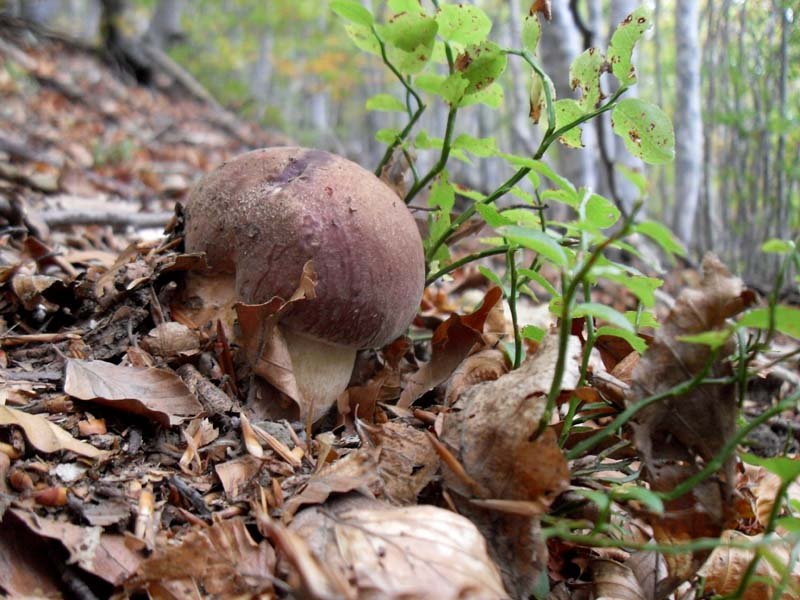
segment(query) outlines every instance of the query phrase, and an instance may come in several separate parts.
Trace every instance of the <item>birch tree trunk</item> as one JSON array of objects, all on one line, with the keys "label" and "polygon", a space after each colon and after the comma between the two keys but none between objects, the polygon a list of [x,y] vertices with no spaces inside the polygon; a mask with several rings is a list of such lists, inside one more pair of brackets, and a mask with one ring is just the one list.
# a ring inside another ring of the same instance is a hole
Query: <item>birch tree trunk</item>
[{"label": "birch tree trunk", "polygon": [[688,248],[692,242],[699,198],[702,167],[703,145],[700,80],[700,70],[701,54],[698,31],[699,27],[699,9],[697,0],[677,0],[675,8],[676,62],[677,89],[676,94],[676,113],[674,121],[676,144],[675,179],[675,214],[674,223],[676,234]]},{"label": "birch tree trunk", "polygon": [[160,48],[166,48],[180,39],[184,34],[181,22],[181,18],[184,2],[184,0],[159,0],[156,7],[149,24],[147,35],[151,42]]}]

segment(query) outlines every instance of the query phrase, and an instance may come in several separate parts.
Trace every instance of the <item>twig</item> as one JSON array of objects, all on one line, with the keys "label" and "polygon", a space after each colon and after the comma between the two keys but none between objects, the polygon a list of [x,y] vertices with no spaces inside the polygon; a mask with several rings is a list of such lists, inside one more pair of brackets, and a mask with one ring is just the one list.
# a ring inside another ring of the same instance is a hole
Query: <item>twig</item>
[{"label": "twig", "polygon": [[46,224],[51,227],[62,227],[74,225],[109,225],[116,228],[129,227],[140,229],[158,227],[164,227],[175,214],[171,211],[148,213],[133,212],[93,211],[49,210],[43,212],[39,215]]}]

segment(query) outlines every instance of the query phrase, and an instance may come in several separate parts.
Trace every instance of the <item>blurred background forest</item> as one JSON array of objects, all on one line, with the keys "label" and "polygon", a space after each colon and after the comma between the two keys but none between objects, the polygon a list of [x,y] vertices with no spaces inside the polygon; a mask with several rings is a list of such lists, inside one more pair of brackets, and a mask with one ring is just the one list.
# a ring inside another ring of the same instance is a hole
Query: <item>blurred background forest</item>
[{"label": "blurred background forest", "polygon": [[[709,249],[717,252],[752,284],[768,288],[776,265],[756,249],[768,238],[796,239],[800,229],[800,39],[797,0],[646,0],[654,12],[656,25],[639,49],[640,83],[634,93],[660,105],[674,119],[677,160],[663,167],[646,167],[627,153],[620,139],[612,135],[607,117],[584,128],[584,150],[558,149],[555,166],[574,183],[587,186],[629,208],[640,195],[646,196],[645,213],[671,227],[695,257]],[[366,111],[366,99],[385,91],[402,98],[401,88],[378,58],[358,50],[349,38],[343,22],[318,0],[20,0],[0,2],[5,10],[91,43],[107,43],[109,34],[159,47],[189,72],[225,106],[268,128],[282,132],[302,144],[335,151],[374,169],[385,147],[374,138],[379,129],[401,125],[401,113]],[[588,47],[607,44],[611,30],[641,2],[637,0],[552,0],[552,19],[544,28],[539,55],[561,98],[571,96],[568,73],[571,60]],[[528,119],[530,76],[513,60],[503,77],[504,102],[498,111],[479,105],[465,110],[458,123],[459,132],[496,139],[503,151],[529,155],[542,132]],[[526,0],[472,0],[493,18],[492,39],[506,47],[520,47],[520,19],[531,3]],[[450,179],[485,193],[508,178],[507,166],[489,159],[472,164],[459,163],[450,169]],[[448,107],[432,102],[420,125],[433,136],[443,135]],[[363,0],[364,4],[380,15],[382,2]],[[434,157],[418,156],[423,166]]]}]

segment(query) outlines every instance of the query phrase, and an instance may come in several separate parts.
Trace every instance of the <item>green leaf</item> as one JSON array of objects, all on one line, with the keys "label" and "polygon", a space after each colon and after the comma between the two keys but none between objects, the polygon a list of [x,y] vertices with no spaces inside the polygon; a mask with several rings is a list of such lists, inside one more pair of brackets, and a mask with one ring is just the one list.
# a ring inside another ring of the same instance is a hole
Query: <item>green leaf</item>
[{"label": "green leaf", "polygon": [[639,275],[631,275],[617,269],[597,268],[592,271],[594,275],[617,283],[623,286],[636,296],[646,308],[652,308],[655,303],[655,290],[664,283],[661,279]]},{"label": "green leaf", "polygon": [[521,208],[519,209],[511,209],[503,210],[501,214],[512,224],[518,225],[534,229],[539,229],[541,226],[539,215],[527,209]]},{"label": "green leaf", "polygon": [[453,185],[449,182],[448,173],[444,170],[432,186],[428,201],[430,207],[441,209],[449,214],[453,209],[455,201],[455,191]]},{"label": "green leaf", "polygon": [[705,345],[709,346],[712,349],[720,348],[726,343],[733,333],[733,328],[726,328],[721,330],[711,330],[697,334],[678,336],[676,339],[682,342]]},{"label": "green leaf", "polygon": [[540,160],[534,161],[530,164],[530,168],[547,179],[555,185],[566,192],[573,194],[576,204],[579,200],[576,189],[570,181],[557,173],[546,163]]},{"label": "green leaf", "polygon": [[606,335],[621,338],[628,342],[633,349],[640,354],[643,354],[647,348],[647,344],[645,340],[631,331],[609,326],[601,326],[596,330],[595,335],[600,336]]},{"label": "green leaf", "polygon": [[432,51],[433,42],[437,33],[438,27],[435,19],[427,15],[418,7],[413,11],[404,11],[391,16],[386,24],[380,30],[386,42],[409,53],[416,52],[420,46],[429,46]]},{"label": "green leaf", "polygon": [[424,130],[423,130],[416,136],[414,144],[418,149],[441,149],[444,142],[442,138],[432,137]]},{"label": "green leaf", "polygon": [[606,305],[597,303],[588,302],[578,304],[573,311],[573,317],[591,316],[603,320],[620,329],[634,333],[634,328],[622,313]]},{"label": "green leaf", "polygon": [[352,22],[362,26],[369,27],[373,24],[373,17],[369,10],[355,0],[332,0],[330,7],[333,12],[342,17]]},{"label": "green leaf", "polygon": [[435,18],[439,26],[439,35],[446,40],[463,44],[472,44],[484,41],[491,29],[492,23],[484,11],[476,6],[467,4],[444,4]]},{"label": "green leaf", "polygon": [[[652,311],[644,310],[638,315],[638,328],[649,327],[656,329],[661,327],[661,325]],[[626,311],[625,316],[630,322],[636,326],[637,320],[637,311]]]},{"label": "green leaf", "polygon": [[351,24],[346,26],[345,30],[347,34],[356,46],[361,50],[374,55],[380,56],[381,52],[379,43],[371,29],[360,25]]},{"label": "green leaf", "polygon": [[489,226],[495,229],[504,226],[512,225],[514,222],[507,218],[498,211],[497,208],[490,204],[479,204],[475,206],[477,211]]},{"label": "green leaf", "polygon": [[577,57],[571,65],[569,73],[571,86],[573,90],[580,87],[582,91],[582,96],[578,103],[584,113],[593,109],[601,99],[600,77],[605,68],[606,62],[605,56],[596,48],[589,48]]},{"label": "green leaf", "polygon": [[792,241],[773,238],[765,242],[761,247],[762,252],[768,253],[787,254],[793,252],[796,247]]},{"label": "green leaf", "polygon": [[402,101],[389,94],[382,93],[384,94],[378,94],[368,99],[365,106],[366,110],[385,111],[394,111],[405,112],[406,108]]},{"label": "green leaf", "polygon": [[530,339],[538,343],[542,341],[546,333],[545,330],[542,329],[533,325],[525,325],[520,331],[523,338]]},{"label": "green leaf", "polygon": [[567,257],[563,249],[554,238],[543,232],[517,226],[508,226],[499,228],[498,233],[509,240],[509,241],[534,251],[546,258],[556,265],[563,267],[567,266]]},{"label": "green leaf", "polygon": [[776,529],[783,529],[795,536],[800,536],[800,518],[794,517],[781,517],[776,520]]},{"label": "green leaf", "polygon": [[376,140],[387,145],[391,145],[398,138],[401,133],[399,129],[395,128],[384,128],[377,131],[375,135]]},{"label": "green leaf", "polygon": [[478,157],[486,157],[493,156],[498,153],[495,137],[481,138],[473,137],[467,134],[460,134],[453,142],[451,147],[454,149],[463,149]]},{"label": "green leaf", "polygon": [[783,483],[790,483],[800,477],[800,460],[792,459],[787,457],[781,456],[769,458],[762,458],[749,453],[742,453],[741,458],[746,463],[764,467],[767,470],[779,476]]},{"label": "green leaf", "polygon": [[454,73],[446,77],[445,76],[432,73],[421,73],[415,80],[416,85],[424,91],[435,94],[443,98],[448,104],[457,105],[464,96],[465,91],[469,84],[468,80],[463,77],[460,73]]},{"label": "green leaf", "polygon": [[[584,111],[578,102],[573,99],[562,99],[555,102],[554,108],[556,121],[555,127],[557,131],[563,127],[568,125],[584,115]],[[558,138],[560,142],[570,147],[577,148],[583,148],[583,143],[581,137],[581,127],[578,125],[566,131]]]},{"label": "green leaf", "polygon": [[394,14],[398,13],[416,11],[420,11],[420,4],[419,0],[389,0],[388,3],[389,8]]},{"label": "green leaf", "polygon": [[481,265],[478,266],[478,271],[491,282],[503,289],[505,288],[504,284],[501,278],[493,271]]},{"label": "green leaf", "polygon": [[627,484],[613,489],[612,494],[613,498],[620,500],[637,500],[647,507],[652,512],[658,514],[664,514],[664,508],[663,502],[657,494],[643,487],[631,484]]},{"label": "green leaf", "polygon": [[612,72],[623,85],[630,85],[636,82],[637,78],[635,68],[632,63],[632,56],[635,45],[643,35],[652,25],[652,19],[649,9],[643,6],[637,9],[622,21],[615,31],[611,38],[608,53],[608,59],[611,65]]},{"label": "green leaf", "polygon": [[469,83],[465,91],[466,95],[478,92],[489,87],[505,70],[507,62],[507,56],[494,42],[484,41],[483,43],[468,45],[455,61],[456,69]]},{"label": "green leaf", "polygon": [[627,98],[620,101],[612,112],[612,127],[615,133],[623,139],[628,150],[631,154],[650,164],[663,164],[671,161],[674,157],[674,131],[669,117],[658,107],[637,98]]},{"label": "green leaf", "polygon": [[483,104],[493,109],[499,108],[504,103],[504,91],[502,86],[497,83],[493,83],[486,88],[474,93],[464,96],[458,103],[458,107],[465,107],[477,104]]},{"label": "green leaf", "polygon": [[[779,332],[800,340],[800,309],[784,305],[776,305],[774,313],[774,327]],[[769,308],[757,308],[746,313],[739,319],[738,324],[741,326],[765,329],[769,328]]]},{"label": "green leaf", "polygon": [[546,109],[547,103],[547,96],[546,92],[545,81],[548,83],[550,95],[550,101],[555,103],[556,99],[555,92],[555,88],[552,81],[549,76],[545,73],[544,78],[535,72],[532,72],[531,86],[529,99],[530,109],[529,117],[534,124],[538,124],[543,116],[547,124],[548,114]]},{"label": "green leaf", "polygon": [[438,26],[435,19],[427,15],[417,6],[417,10],[398,13],[391,17],[386,25],[378,28],[380,34],[388,44],[386,49],[389,60],[401,73],[414,74],[420,72],[426,65],[431,57]]},{"label": "green leaf", "polygon": [[662,249],[668,253],[686,256],[686,250],[668,228],[662,224],[651,220],[645,220],[635,225],[633,229],[637,232],[642,234],[650,238],[659,245]]},{"label": "green leaf", "polygon": [[[537,16],[535,15],[529,15],[524,18],[521,34],[521,41],[524,48],[531,53],[535,53],[541,36],[541,25]],[[511,18],[516,18],[515,16],[511,16]]]},{"label": "green leaf", "polygon": [[640,195],[642,195],[648,190],[648,182],[643,173],[639,170],[634,170],[619,162],[616,162],[613,167],[628,181],[636,187]]},{"label": "green leaf", "polygon": [[604,197],[597,194],[590,194],[583,208],[584,215],[583,217],[589,224],[598,229],[602,229],[610,227],[618,221],[621,215],[620,211],[612,201]]},{"label": "green leaf", "polygon": [[538,272],[527,268],[518,269],[518,273],[523,276],[527,277],[532,281],[537,283],[546,291],[554,297],[559,297],[560,294],[551,283]]}]

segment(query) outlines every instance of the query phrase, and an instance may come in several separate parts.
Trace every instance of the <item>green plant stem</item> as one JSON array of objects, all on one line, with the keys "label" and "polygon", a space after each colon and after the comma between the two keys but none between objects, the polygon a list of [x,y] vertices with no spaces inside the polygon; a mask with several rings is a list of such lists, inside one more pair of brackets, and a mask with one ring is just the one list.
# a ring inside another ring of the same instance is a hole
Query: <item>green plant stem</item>
[{"label": "green plant stem", "polygon": [[[440,237],[431,244],[426,258],[429,262],[437,251],[460,226],[475,214],[478,204],[490,204],[502,197],[512,189],[514,185],[522,179],[531,171],[531,167],[521,167],[506,181],[482,201],[472,204],[466,209],[453,221],[448,229],[442,233]],[[536,151],[532,157],[533,160],[540,160],[551,144],[567,131],[586,121],[610,110],[615,106],[617,101],[627,88],[623,86],[618,89],[611,97],[607,103],[591,112],[583,115],[574,121],[554,131],[549,135],[545,135]]]},{"label": "green plant stem", "polygon": [[[417,109],[410,118],[409,122],[406,126],[393,142],[388,147],[375,171],[376,176],[380,176],[384,168],[390,160],[395,150],[408,136],[426,108],[421,98],[409,83],[392,63],[388,58],[385,43],[379,34],[373,23],[371,30],[378,43],[382,59],[384,63],[401,83],[405,89],[407,95],[411,95],[415,100],[417,104]],[[410,103],[407,99],[407,108],[410,113]]]},{"label": "green plant stem", "polygon": [[545,97],[545,102],[548,119],[548,126],[544,136],[546,138],[553,133],[555,126],[555,112],[553,98],[553,92],[550,85],[551,82],[542,68],[531,53],[526,50],[519,50],[507,49],[504,53],[521,57],[541,79]]},{"label": "green plant stem", "polygon": [[414,184],[404,198],[404,203],[409,204],[417,194],[435,178],[446,166],[451,149],[452,137],[458,108],[451,105],[448,115],[442,150],[438,161],[430,170],[427,174]]},{"label": "green plant stem", "polygon": [[[740,584],[734,592],[723,598],[732,600],[744,597],[744,594],[747,589],[759,563],[762,558],[762,546],[757,546],[754,551],[754,555],[741,579]],[[776,521],[779,515],[786,495],[789,487],[793,482],[792,480],[782,481],[774,501],[764,532],[764,537],[774,532]]]},{"label": "green plant stem", "polygon": [[450,273],[467,264],[489,256],[506,253],[509,249],[509,245],[503,245],[492,248],[468,255],[440,269],[426,278],[426,286],[432,284],[441,277]]},{"label": "green plant stem", "polygon": [[643,408],[667,398],[684,394],[703,382],[704,378],[710,370],[718,353],[714,351],[710,359],[694,377],[668,389],[645,398],[629,406],[622,412],[608,425],[590,437],[578,443],[566,453],[567,460],[573,460],[580,457],[593,448],[600,442],[611,435],[626,423]]},{"label": "green plant stem", "polygon": [[[551,386],[547,399],[547,403],[537,431],[537,436],[546,428],[549,423],[562,387],[562,381],[566,364],[568,343],[571,332],[572,319],[570,313],[572,305],[578,285],[582,283],[590,271],[607,247],[626,235],[639,208],[635,207],[630,216],[618,231],[598,245],[583,264],[578,272],[571,280],[562,294],[562,306],[561,321],[559,329],[559,341],[558,356]],[[562,289],[564,289],[563,276],[562,274]]]},{"label": "green plant stem", "polygon": [[674,500],[690,491],[701,482],[711,476],[723,466],[725,462],[735,451],[739,443],[754,429],[776,415],[794,406],[800,399],[800,392],[796,392],[773,407],[767,410],[738,430],[734,436],[730,438],[721,450],[707,464],[703,469],[685,480],[669,492],[660,493],[661,498],[666,501]]},{"label": "green plant stem", "polygon": [[510,289],[508,299],[509,311],[511,313],[515,347],[514,354],[513,369],[517,369],[521,363],[522,353],[522,340],[518,322],[516,302],[518,293],[517,273],[515,257],[518,247],[511,245],[506,254],[507,262],[507,266],[510,276]]},{"label": "green plant stem", "polygon": [[[588,364],[595,341],[595,334],[594,321],[592,315],[587,315],[586,319],[587,333],[587,337],[584,349],[580,371],[580,378],[577,387],[584,386],[586,379],[586,373],[588,369]],[[559,437],[559,446],[563,448],[569,436],[569,431],[571,430],[576,412],[581,403],[580,398],[573,394],[563,424],[561,433]],[[584,281],[583,285],[584,297],[584,301],[591,302],[591,289],[588,283]]]}]

